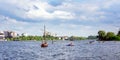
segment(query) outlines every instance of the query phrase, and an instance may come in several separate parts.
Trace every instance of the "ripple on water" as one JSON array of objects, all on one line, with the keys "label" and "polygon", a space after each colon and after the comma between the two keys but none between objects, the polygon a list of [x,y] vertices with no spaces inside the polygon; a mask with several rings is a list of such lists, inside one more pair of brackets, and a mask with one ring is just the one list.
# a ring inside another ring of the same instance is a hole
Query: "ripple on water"
[{"label": "ripple on water", "polygon": [[0,60],[120,60],[120,42],[98,42],[96,41],[90,44],[89,45],[89,41],[73,41],[73,42],[75,46],[65,46],[69,43],[71,42],[68,41],[57,41],[52,44],[50,40],[49,43],[48,41],[49,47],[45,48],[41,48],[40,45],[41,42],[37,41],[38,42],[30,41],[24,41],[20,42],[22,41],[14,42],[9,41],[7,42],[0,42]]}]

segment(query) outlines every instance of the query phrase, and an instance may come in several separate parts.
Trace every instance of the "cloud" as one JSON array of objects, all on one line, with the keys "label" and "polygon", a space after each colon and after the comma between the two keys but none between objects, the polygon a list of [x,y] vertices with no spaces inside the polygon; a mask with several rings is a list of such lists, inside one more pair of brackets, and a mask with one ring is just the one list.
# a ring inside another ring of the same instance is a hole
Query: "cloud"
[{"label": "cloud", "polygon": [[[42,36],[42,32],[40,32],[39,31],[43,26],[44,24],[48,26],[51,31],[63,35],[78,35],[82,36],[82,35],[97,34],[97,32],[100,28],[101,29],[109,31],[113,31],[116,32],[117,30],[117,29],[120,25],[120,19],[119,21],[120,15],[120,10],[119,5],[120,7],[120,1],[118,0],[18,0],[10,0],[12,1],[6,0],[0,0],[0,25],[2,26],[1,30],[7,30],[5,29],[15,30],[21,32],[25,32],[36,35],[37,33],[37,35],[41,34]],[[34,31],[38,31],[38,32],[32,32]],[[59,33],[62,32],[64,33]],[[118,27],[116,27],[117,25]]]},{"label": "cloud", "polygon": [[71,12],[59,11],[54,11],[53,16],[58,17],[56,18],[67,19],[73,19],[74,18],[74,14],[70,13]]},{"label": "cloud", "polygon": [[1,20],[0,25],[2,30],[15,30],[13,29],[17,30],[15,29],[21,29],[22,27],[23,26],[29,24],[26,22],[18,21],[15,19],[10,18],[6,16],[0,15],[0,22]]},{"label": "cloud", "polygon": [[[13,14],[18,17],[25,19],[36,19],[36,20],[41,18],[42,19],[54,19],[58,18],[63,19],[68,19],[68,16],[69,18],[70,16],[69,20],[71,18],[73,18],[72,13],[64,11],[58,10],[59,11],[55,10],[54,9],[53,13],[46,11],[50,9],[48,8],[53,8],[55,7],[47,3],[42,1],[38,1],[38,0],[37,1],[25,0],[18,1],[14,0],[13,2],[13,0],[9,2],[6,0],[1,2],[0,3],[2,3],[3,4],[1,7],[0,5],[0,8],[2,8],[6,10],[8,12],[15,12]],[[9,4],[10,8],[4,8],[7,7]],[[4,7],[2,6],[4,5],[5,6]],[[8,10],[9,9],[11,10]]]}]

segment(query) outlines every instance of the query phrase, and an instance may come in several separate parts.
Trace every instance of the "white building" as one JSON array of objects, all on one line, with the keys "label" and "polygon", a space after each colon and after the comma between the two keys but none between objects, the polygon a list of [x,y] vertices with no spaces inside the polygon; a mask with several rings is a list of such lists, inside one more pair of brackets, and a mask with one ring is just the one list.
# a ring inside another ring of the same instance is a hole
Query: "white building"
[{"label": "white building", "polygon": [[0,40],[5,39],[4,32],[0,31]]},{"label": "white building", "polygon": [[20,34],[23,36],[28,36],[28,34],[24,33]]},{"label": "white building", "polygon": [[10,31],[4,31],[4,34],[5,38],[10,38],[17,37],[18,34],[16,32]]},{"label": "white building", "polygon": [[58,38],[61,40],[68,40],[68,36],[59,36]]},{"label": "white building", "polygon": [[0,40],[4,40],[6,38],[13,38],[18,36],[19,35],[15,32],[11,31],[0,31]]},{"label": "white building", "polygon": [[15,32],[11,32],[11,36],[13,37],[17,37],[19,35]]}]

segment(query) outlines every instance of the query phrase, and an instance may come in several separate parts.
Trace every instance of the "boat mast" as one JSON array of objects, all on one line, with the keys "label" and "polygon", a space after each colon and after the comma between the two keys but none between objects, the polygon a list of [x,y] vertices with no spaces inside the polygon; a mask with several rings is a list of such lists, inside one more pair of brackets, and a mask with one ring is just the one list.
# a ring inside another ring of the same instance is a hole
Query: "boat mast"
[{"label": "boat mast", "polygon": [[46,28],[44,24],[44,29],[43,36],[43,40],[41,46],[42,47],[48,47],[48,45],[46,41],[45,42],[46,38]]},{"label": "boat mast", "polygon": [[46,39],[46,26],[44,24],[44,30],[43,37],[45,41]]}]

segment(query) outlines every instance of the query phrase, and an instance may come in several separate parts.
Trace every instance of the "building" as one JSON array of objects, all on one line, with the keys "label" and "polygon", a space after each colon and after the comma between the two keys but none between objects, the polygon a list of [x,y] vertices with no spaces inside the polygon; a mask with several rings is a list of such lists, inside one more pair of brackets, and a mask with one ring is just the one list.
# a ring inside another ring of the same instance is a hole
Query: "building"
[{"label": "building", "polygon": [[0,40],[1,40],[5,39],[4,32],[0,31]]},{"label": "building", "polygon": [[28,36],[28,34],[24,33],[22,33],[21,36]]},{"label": "building", "polygon": [[11,35],[13,37],[17,37],[19,35],[15,32],[12,32]]},{"label": "building", "polygon": [[59,38],[58,36],[59,40],[68,40],[68,36],[59,36]]},{"label": "building", "polygon": [[0,40],[3,40],[7,38],[13,38],[18,36],[18,34],[16,32],[12,31],[0,31]]},{"label": "building", "polygon": [[3,31],[4,33],[5,38],[13,38],[18,36],[19,35],[15,32],[11,31]]}]

